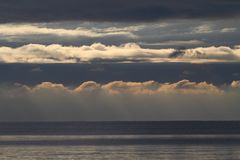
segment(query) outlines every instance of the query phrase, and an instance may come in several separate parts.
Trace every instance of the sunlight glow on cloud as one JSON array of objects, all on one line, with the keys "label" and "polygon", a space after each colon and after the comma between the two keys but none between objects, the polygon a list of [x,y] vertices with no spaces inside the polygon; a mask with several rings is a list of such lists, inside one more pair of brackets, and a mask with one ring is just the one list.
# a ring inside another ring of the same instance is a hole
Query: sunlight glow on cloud
[{"label": "sunlight glow on cloud", "polygon": [[[33,87],[25,86],[26,85],[15,84],[19,87],[23,87],[27,91],[31,92],[46,91],[54,91],[70,93],[79,94],[77,93],[92,92],[103,92],[107,94],[144,94],[148,95],[159,94],[222,94],[223,90],[212,84],[209,84],[205,82],[195,83],[197,82],[191,82],[188,80],[184,80],[174,83],[160,83],[155,81],[139,82],[132,82],[116,81],[110,82],[106,84],[100,84],[96,82],[92,81],[88,81],[81,84],[77,87],[73,89],[70,89],[62,84],[57,84],[49,82],[44,82]],[[234,81],[232,85],[233,88],[234,84],[238,81]]]},{"label": "sunlight glow on cloud", "polygon": [[56,44],[50,45],[31,44],[16,48],[6,47],[0,47],[0,61],[3,63],[78,63],[95,62],[93,61],[102,62],[117,62],[121,63],[128,62],[183,62],[196,63],[219,62],[240,62],[240,49],[238,45],[232,48],[226,46],[214,47],[216,46],[208,47],[201,47],[190,49],[177,50],[172,48],[164,49],[155,49],[141,48],[138,44],[134,43],[130,43],[118,46],[113,45],[109,46],[99,43],[95,43],[87,47],[86,45],[77,47],[71,46],[64,46]]},{"label": "sunlight glow on cloud", "polygon": [[231,83],[231,87],[234,88],[240,88],[240,81],[234,81]]},{"label": "sunlight glow on cloud", "polygon": [[4,47],[0,47],[0,61],[7,63],[72,63],[85,62],[89,62],[96,59],[111,60],[116,60],[120,59],[124,62],[130,60],[150,60],[153,58],[165,58],[171,53],[175,51],[174,49],[144,49],[137,45],[138,44],[131,43],[120,46],[106,46],[99,43],[95,43],[90,46],[85,46],[75,47],[71,46],[51,45],[47,46],[38,44],[31,44],[27,45],[17,48]]},{"label": "sunlight glow on cloud", "polygon": [[31,121],[35,120],[42,121],[59,121],[67,120],[71,121],[86,120],[182,120],[214,120],[239,119],[239,88],[235,87],[240,85],[238,80],[226,86],[217,86],[204,82],[191,82],[187,80],[183,80],[175,83],[160,83],[155,81],[139,82],[133,82],[115,81],[103,84],[92,81],[85,82],[74,88],[55,83],[48,82],[44,82],[35,86],[28,86],[20,84],[10,85],[0,85],[0,120],[9,121]]}]

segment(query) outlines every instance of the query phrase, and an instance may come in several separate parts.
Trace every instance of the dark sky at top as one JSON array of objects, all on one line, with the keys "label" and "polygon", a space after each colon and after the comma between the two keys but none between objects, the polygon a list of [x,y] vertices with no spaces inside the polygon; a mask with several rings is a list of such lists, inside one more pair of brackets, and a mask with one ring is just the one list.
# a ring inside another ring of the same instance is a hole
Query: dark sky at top
[{"label": "dark sky at top", "polygon": [[141,21],[141,22],[159,20],[159,19],[180,18],[232,18],[240,15],[240,0],[203,0],[199,1],[195,0],[147,0],[122,0],[120,1],[108,0],[41,0],[0,0],[0,23],[13,22],[36,22],[59,21],[77,20],[98,21],[115,21],[120,22],[124,21],[128,22]]}]

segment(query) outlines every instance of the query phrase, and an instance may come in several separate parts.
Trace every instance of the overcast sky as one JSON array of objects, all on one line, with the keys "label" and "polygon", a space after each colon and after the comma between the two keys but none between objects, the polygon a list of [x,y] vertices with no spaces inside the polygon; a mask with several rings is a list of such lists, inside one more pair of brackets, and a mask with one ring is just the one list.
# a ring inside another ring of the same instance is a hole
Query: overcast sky
[{"label": "overcast sky", "polygon": [[204,0],[198,1],[186,0],[128,0],[114,1],[110,0],[1,0],[0,7],[0,121],[52,121],[105,120],[239,120],[240,62],[240,0]]}]

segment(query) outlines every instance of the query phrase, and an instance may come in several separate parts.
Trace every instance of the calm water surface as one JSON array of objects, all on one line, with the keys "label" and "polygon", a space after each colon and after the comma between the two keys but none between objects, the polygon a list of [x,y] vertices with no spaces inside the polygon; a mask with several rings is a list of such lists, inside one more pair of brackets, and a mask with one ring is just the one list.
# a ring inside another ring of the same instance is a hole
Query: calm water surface
[{"label": "calm water surface", "polygon": [[[123,159],[134,160],[157,160],[161,159],[166,160],[170,160],[174,159],[181,160],[235,160],[240,159],[240,144],[236,143],[227,143],[228,136],[216,136],[219,142],[210,140],[215,139],[213,135],[209,136],[172,136],[166,135],[156,136],[136,136],[132,135],[128,136],[108,136],[103,136],[0,136],[0,160],[80,160],[93,160],[97,159],[112,160],[119,160]],[[238,139],[238,136],[234,137]],[[187,143],[184,143],[185,139]],[[155,143],[153,143],[155,139]]]},{"label": "calm water surface", "polygon": [[68,159],[75,160],[79,159],[83,160],[96,159],[108,159],[119,160],[124,159],[135,160],[141,160],[151,159],[156,160],[160,159],[167,160],[173,159],[182,160],[229,160],[235,160],[240,159],[240,146],[231,145],[227,146],[215,145],[140,145],[106,146],[101,146],[39,146],[5,146],[0,147],[0,159],[3,160],[53,160],[57,159],[62,160]]},{"label": "calm water surface", "polygon": [[33,122],[29,123],[0,123],[0,160],[99,160],[97,159],[109,160],[180,160],[240,160],[240,121],[224,122],[216,122],[212,121],[207,122],[197,121],[193,122],[189,121],[184,122],[176,121],[171,122],[60,122],[62,123],[55,122],[37,123]]}]

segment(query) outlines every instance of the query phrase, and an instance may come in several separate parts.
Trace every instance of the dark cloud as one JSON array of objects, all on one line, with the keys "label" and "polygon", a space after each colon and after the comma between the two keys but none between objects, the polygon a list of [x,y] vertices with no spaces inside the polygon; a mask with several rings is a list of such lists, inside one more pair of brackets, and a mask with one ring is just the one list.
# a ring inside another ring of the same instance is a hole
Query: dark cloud
[{"label": "dark cloud", "polygon": [[240,2],[237,0],[203,0],[199,1],[185,0],[177,1],[179,0],[129,0],[114,1],[110,0],[81,0],[83,1],[75,0],[40,0],[1,0],[0,9],[0,23],[13,22],[30,22],[55,21],[76,20],[99,21],[150,21],[162,19],[173,18],[227,18],[240,15]]},{"label": "dark cloud", "polygon": [[175,51],[169,55],[169,58],[176,58],[184,55],[185,54],[184,49],[186,48],[181,48],[183,49],[179,49]]}]

